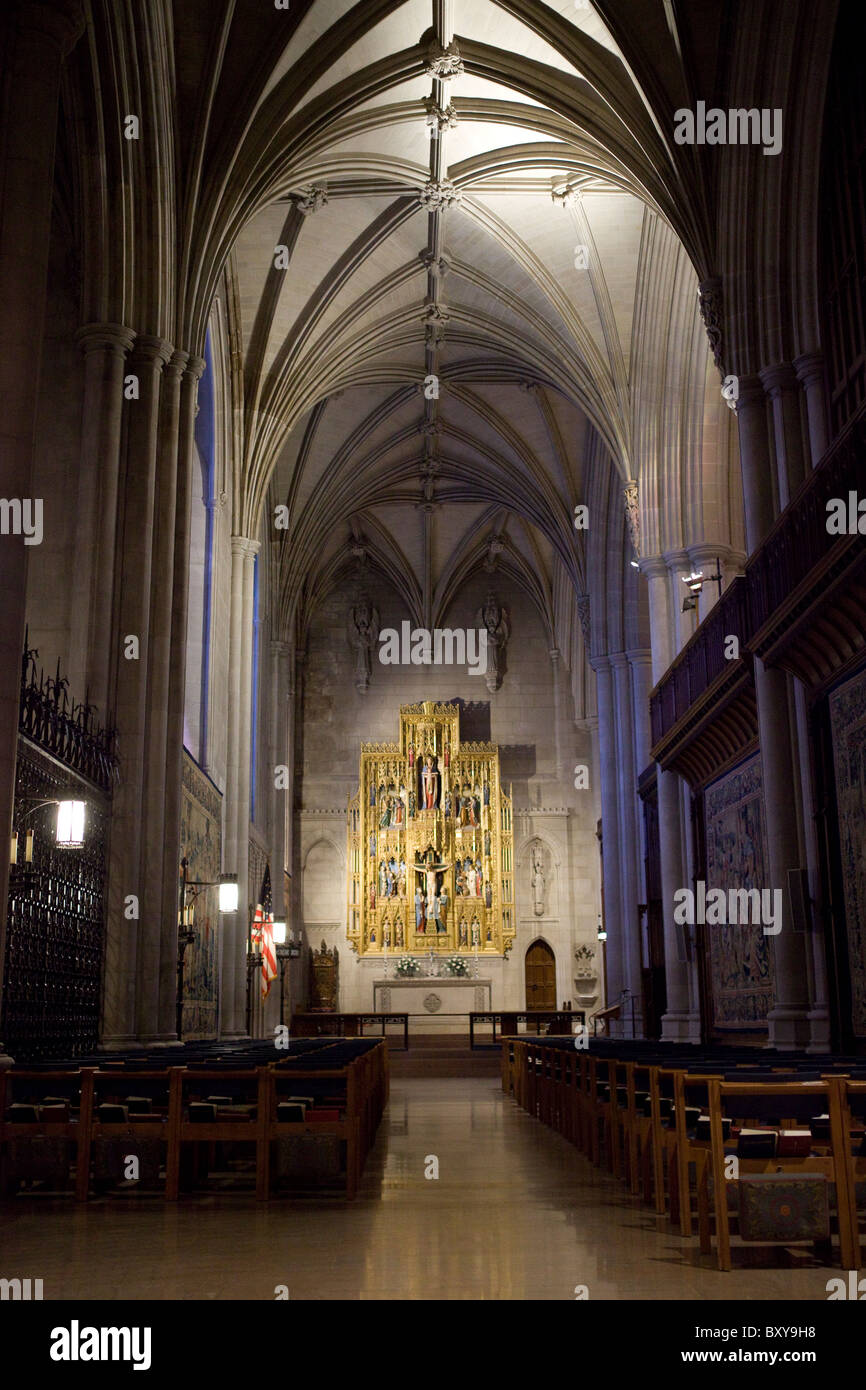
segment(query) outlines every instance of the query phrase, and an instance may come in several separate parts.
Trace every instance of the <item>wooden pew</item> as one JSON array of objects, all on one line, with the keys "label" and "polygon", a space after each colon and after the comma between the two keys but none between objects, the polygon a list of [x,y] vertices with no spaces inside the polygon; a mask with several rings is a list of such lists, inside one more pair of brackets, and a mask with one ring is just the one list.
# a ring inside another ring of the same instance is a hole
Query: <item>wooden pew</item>
[{"label": "wooden pew", "polygon": [[820,1174],[835,1184],[840,1261],[844,1269],[856,1268],[851,1216],[850,1167],[847,1158],[847,1135],[843,1123],[842,1078],[830,1078],[816,1082],[727,1082],[710,1079],[708,1085],[710,1129],[709,1151],[699,1184],[699,1219],[702,1253],[710,1253],[711,1243],[707,1178],[711,1171],[718,1269],[728,1272],[732,1267],[723,1128],[722,1117],[758,1119],[761,1114],[803,1118],[807,1112],[830,1114],[830,1143],[814,1146],[807,1157],[738,1158],[738,1177],[775,1174]]}]

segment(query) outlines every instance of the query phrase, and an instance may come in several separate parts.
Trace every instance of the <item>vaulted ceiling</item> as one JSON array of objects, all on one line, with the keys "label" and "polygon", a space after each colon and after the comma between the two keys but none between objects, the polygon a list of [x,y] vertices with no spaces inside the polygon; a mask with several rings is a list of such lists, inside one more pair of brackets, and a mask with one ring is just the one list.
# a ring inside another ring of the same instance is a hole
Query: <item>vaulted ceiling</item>
[{"label": "vaulted ceiling", "polygon": [[[697,70],[703,56],[672,5],[645,19],[655,67],[644,65],[614,0],[288,0],[285,6],[257,0],[175,0],[143,13],[127,0],[87,0],[104,11],[116,47],[93,56],[93,69],[112,73],[128,48],[132,76],[116,78],[118,110],[129,109],[135,74],[164,65],[153,91],[173,93],[169,107],[138,95],[144,122],[162,123],[161,148],[145,185],[125,173],[131,153],[105,123],[103,163],[119,168],[127,230],[108,236],[89,264],[104,266],[102,285],[90,289],[89,317],[136,324],[200,351],[214,296],[226,275],[233,369],[233,532],[266,535],[275,505],[289,507],[289,528],[276,534],[283,623],[303,630],[318,600],[363,558],[394,582],[419,621],[435,626],[459,583],[481,565],[506,571],[531,594],[553,629],[562,594],[585,595],[593,581],[592,545],[630,557],[622,490],[631,478],[652,488],[657,547],[680,543],[686,500],[680,462],[701,459],[705,399],[727,427],[698,310],[698,268],[707,273],[710,241],[699,172],[675,145],[667,105],[689,92],[684,46]],[[122,245],[162,248],[129,296]],[[576,531],[572,513],[589,503],[595,531]]]},{"label": "vaulted ceiling", "polygon": [[[490,0],[406,0],[345,48],[291,106],[294,129],[313,112],[302,139],[290,142],[285,125],[273,198],[244,225],[231,255],[244,365],[244,452],[250,516],[287,504],[291,520],[282,542],[281,581],[285,614],[308,620],[318,600],[362,559],[392,579],[418,622],[436,626],[464,577],[483,564],[507,571],[530,592],[552,624],[556,583],[564,575],[575,594],[588,590],[585,536],[573,526],[574,507],[590,499],[593,469],[612,470],[622,485],[636,472],[634,435],[657,390],[640,397],[675,339],[674,379],[708,351],[698,317],[695,274],[657,203],[653,177],[642,182],[576,113],[599,98],[580,66],[529,25]],[[571,28],[622,103],[610,116],[625,146],[639,101],[615,44],[593,9],[559,0],[544,11],[560,41]],[[338,0],[320,0],[307,11],[270,76],[263,100],[299,81],[349,9]],[[389,67],[413,48],[412,76],[395,82]]]}]

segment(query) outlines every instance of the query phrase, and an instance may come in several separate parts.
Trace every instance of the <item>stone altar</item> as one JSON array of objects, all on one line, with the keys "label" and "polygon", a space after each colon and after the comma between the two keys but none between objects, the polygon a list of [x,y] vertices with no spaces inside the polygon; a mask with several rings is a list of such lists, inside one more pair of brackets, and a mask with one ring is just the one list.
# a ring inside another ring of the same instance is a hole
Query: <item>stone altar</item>
[{"label": "stone altar", "polygon": [[442,975],[417,978],[399,978],[377,979],[373,981],[373,1012],[409,1012],[409,1033],[468,1033],[470,1011],[491,1010],[492,983],[489,978],[463,978]]}]

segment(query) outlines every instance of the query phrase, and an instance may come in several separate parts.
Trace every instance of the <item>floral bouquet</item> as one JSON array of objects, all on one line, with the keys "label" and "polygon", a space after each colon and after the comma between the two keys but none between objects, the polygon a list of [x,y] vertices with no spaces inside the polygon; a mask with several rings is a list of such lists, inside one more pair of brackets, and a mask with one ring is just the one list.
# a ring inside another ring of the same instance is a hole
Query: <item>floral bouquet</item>
[{"label": "floral bouquet", "polygon": [[453,956],[446,959],[445,964],[446,971],[449,975],[459,977],[467,977],[469,972],[467,962],[463,957],[457,956]]},{"label": "floral bouquet", "polygon": [[413,977],[420,974],[420,966],[417,960],[411,956],[402,956],[397,962],[395,969],[395,974],[400,977]]}]

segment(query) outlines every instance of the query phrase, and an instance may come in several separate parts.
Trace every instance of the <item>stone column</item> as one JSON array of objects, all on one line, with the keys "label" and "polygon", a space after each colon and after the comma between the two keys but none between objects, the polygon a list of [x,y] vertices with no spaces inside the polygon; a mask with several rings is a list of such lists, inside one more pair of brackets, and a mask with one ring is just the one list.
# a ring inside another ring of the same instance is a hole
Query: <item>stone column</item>
[{"label": "stone column", "polygon": [[668,571],[667,584],[670,597],[669,607],[670,619],[672,625],[669,664],[693,635],[699,617],[697,608],[683,612],[683,601],[690,591],[682,581],[691,572],[692,564],[690,557],[686,550],[681,548],[665,552],[663,557]]},{"label": "stone column", "polygon": [[246,948],[249,908],[249,853],[252,653],[254,560],[259,548],[259,541],[239,536],[232,536],[230,647],[231,690],[226,793],[224,804],[225,872],[238,874],[238,912],[223,917],[223,944],[221,978],[220,1032],[223,1037],[243,1037],[245,1032],[246,986]]},{"label": "stone column", "polygon": [[743,486],[746,540],[749,556],[755,551],[772,526],[775,518],[775,510],[768,445],[766,398],[759,376],[739,377],[739,396],[737,404],[737,417]]},{"label": "stone column", "polygon": [[606,946],[608,1005],[616,1001],[626,983],[625,954],[627,927],[622,909],[622,893],[620,867],[621,846],[618,803],[616,731],[616,716],[612,667],[608,656],[599,656],[592,659],[592,666],[596,674],[599,727],[599,761],[601,788],[605,924],[608,934]]},{"label": "stone column", "polygon": [[555,774],[558,782],[562,782],[564,775],[563,742],[562,737],[562,702],[560,653],[557,648],[551,648],[549,652],[554,703]]},{"label": "stone column", "polygon": [[[139,952],[145,950],[152,974],[146,974],[146,986],[156,994],[158,986],[158,954],[152,959],[153,939],[159,940],[160,885],[145,880],[143,852],[144,835],[157,833],[145,816],[145,774],[147,746],[152,564],[160,389],[163,366],[171,358],[172,348],[160,338],[137,337],[128,368],[138,379],[139,398],[128,401],[126,459],[119,536],[120,570],[112,658],[115,666],[114,705],[119,736],[120,781],[113,798],[108,877],[103,1030],[103,1046],[128,1046],[137,1033],[136,980],[144,971]],[[133,895],[138,903],[138,917],[129,915]],[[138,639],[138,658],[132,654],[131,638]]]},{"label": "stone column", "polygon": [[806,468],[800,417],[798,381],[793,367],[786,362],[761,370],[760,377],[772,405],[780,510],[784,509],[805,478]]},{"label": "stone column", "polygon": [[651,651],[647,649],[631,649],[626,653],[631,669],[632,695],[634,715],[634,755],[638,777],[651,761],[651,744],[649,696],[653,684]]},{"label": "stone column", "polygon": [[[290,645],[285,641],[270,640],[270,752],[268,772],[271,800],[269,822],[269,838],[272,886],[272,906],[275,921],[282,920],[288,924],[288,907],[285,890],[288,802],[291,792],[289,781],[284,774],[281,778],[282,786],[276,787],[276,767],[290,768],[288,740],[289,678]],[[270,1037],[279,1020],[279,990],[281,962],[277,961],[277,974],[262,1012],[262,1035]],[[284,1007],[284,1021],[288,1023],[290,1015],[289,980],[290,963],[286,968],[286,997]]]},{"label": "stone column", "polygon": [[[173,660],[183,660],[172,648],[171,608],[174,583],[174,547],[178,485],[177,466],[181,379],[189,358],[187,352],[175,351],[162,374],[154,514],[154,534],[151,566],[150,627],[147,670],[148,686],[146,720],[144,794],[140,811],[143,820],[142,883],[148,898],[148,913],[141,918],[137,981],[137,1014],[139,1038],[148,1048],[165,1044],[176,1038],[174,1015],[176,970],[171,979],[170,1011],[161,998],[164,988],[161,964],[163,936],[170,935],[175,953],[177,948],[177,864],[173,876],[171,902],[165,902],[166,796],[166,745],[169,716],[169,673]],[[161,1015],[165,1033],[160,1026]]]},{"label": "stone column", "polygon": [[[809,1041],[807,980],[803,936],[794,933],[790,918],[786,871],[801,866],[789,700],[789,681],[784,671],[766,668],[756,655],[754,665],[769,865],[769,883],[760,886],[783,891],[782,931],[770,939],[774,963],[775,1003],[768,1020],[770,1046],[793,1047],[804,1045]],[[737,410],[744,491],[747,544],[751,555],[774,522],[769,447],[765,401],[755,378],[741,378]]]},{"label": "stone column", "polygon": [[[9,499],[32,499],[33,452],[46,300],[59,91],[63,61],[84,30],[84,12],[79,0],[19,3],[8,22],[0,147],[0,398],[0,464],[3,496]],[[6,845],[11,835],[29,549],[21,535],[0,537],[0,828]],[[0,854],[0,973],[4,961],[9,864],[7,854]],[[43,524],[53,524],[49,509]]]},{"label": "stone column", "polygon": [[[642,1036],[643,1010],[641,967],[641,922],[638,910],[640,876],[640,842],[637,813],[637,771],[634,752],[634,716],[631,687],[631,672],[627,656],[621,652],[608,655],[613,672],[616,733],[616,772],[618,780],[618,799],[620,859],[620,913],[622,938],[621,977],[620,988],[626,988],[635,999],[635,1024],[637,1036]],[[628,1036],[631,1026],[631,1005],[629,1001],[622,1014],[622,1032]]]},{"label": "stone column", "polygon": [[79,602],[73,606],[69,674],[71,688],[82,695],[86,688],[103,721],[108,712],[114,564],[116,542],[124,368],[135,335],[123,325],[89,324],[76,335],[85,359],[79,494],[79,524],[76,532],[75,572],[79,587],[89,595],[89,603]]},{"label": "stone column", "polygon": [[823,353],[815,352],[802,355],[793,361],[798,379],[804,387],[806,396],[811,468],[816,468],[829,447],[829,432],[824,364]]},{"label": "stone column", "polygon": [[[659,849],[660,857],[666,992],[666,1011],[662,1021],[662,1039],[668,1041],[698,1041],[701,1023],[690,1008],[689,968],[685,947],[685,936],[673,919],[675,891],[688,886],[681,814],[682,780],[676,773],[657,766]],[[671,603],[669,570],[666,557],[659,556],[641,560],[641,569],[648,581],[652,666],[652,679],[657,685],[671,664],[673,647],[670,611]]]},{"label": "stone column", "polygon": [[[289,672],[290,646],[286,641],[272,640],[270,645],[271,657],[272,723],[272,770],[281,765],[291,771],[289,740]],[[287,904],[285,900],[284,873],[289,864],[286,857],[289,802],[291,792],[290,777],[281,779],[288,784],[279,790],[275,785],[276,778],[272,775],[271,861],[273,866],[272,891],[274,916],[287,921]]]},{"label": "stone column", "polygon": [[176,1036],[176,972],[178,883],[180,855],[187,629],[192,495],[194,488],[195,455],[194,436],[198,382],[206,366],[203,358],[177,354],[180,371],[176,408],[176,500],[173,531],[166,531],[165,565],[172,573],[172,584],[165,597],[162,618],[162,656],[167,674],[164,687],[167,715],[165,738],[162,746],[164,805],[161,841],[162,851],[162,902],[159,980],[159,1031],[162,1036]]}]

